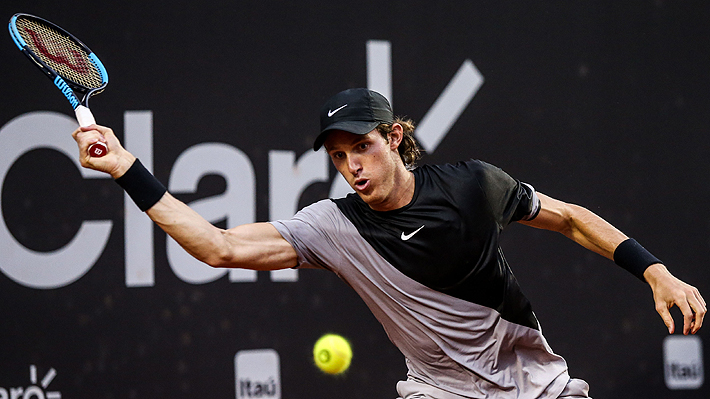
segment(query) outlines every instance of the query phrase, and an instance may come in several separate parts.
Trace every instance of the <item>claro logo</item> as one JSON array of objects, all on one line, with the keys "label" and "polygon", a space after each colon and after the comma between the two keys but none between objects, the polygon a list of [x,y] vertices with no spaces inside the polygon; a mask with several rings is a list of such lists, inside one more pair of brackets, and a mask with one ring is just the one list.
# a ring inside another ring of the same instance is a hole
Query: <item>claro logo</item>
[{"label": "claro logo", "polygon": [[[200,143],[184,150],[175,161],[166,184],[170,192],[178,194],[194,193],[203,176],[219,175],[227,182],[224,193],[188,203],[194,210],[211,222],[225,221],[228,228],[255,221],[256,195],[256,179],[252,162],[242,150],[225,143]],[[16,240],[2,216],[0,222],[0,271],[18,284],[37,289],[53,289],[71,284],[89,271],[104,251],[114,226],[114,220],[85,220],[76,234],[63,248],[48,252],[34,251]],[[110,176],[82,168],[77,162],[76,145],[69,134],[77,125],[75,120],[63,114],[52,112],[29,112],[13,119],[0,128],[0,188],[14,163],[24,154],[37,148],[48,148],[59,152],[70,158],[85,179],[106,179]],[[305,189],[315,182],[331,182],[330,197],[340,197],[351,191],[345,180],[336,175],[333,180],[329,175],[329,159],[324,151],[315,152],[308,150],[298,158],[293,151],[270,150],[268,154],[269,220],[291,218],[297,210],[299,198]],[[465,60],[452,79],[418,125],[417,138],[427,152],[432,154],[483,83],[483,78],[470,60]],[[153,223],[126,197],[124,201],[125,283],[127,287],[154,287],[154,260]],[[231,282],[252,282],[257,280],[257,271],[234,269],[214,269],[190,257],[173,239],[168,239],[165,250],[170,268],[179,279],[192,284],[208,283],[227,275]],[[150,170],[153,165],[153,111],[125,111],[122,143]],[[382,93],[391,100],[391,75],[390,44],[386,41],[369,41],[367,45],[368,87]],[[270,271],[271,281],[298,281],[298,270]],[[2,212],[2,196],[0,196],[0,212]],[[119,132],[121,126],[113,126]]]},{"label": "claro logo", "polygon": [[38,381],[37,367],[34,365],[30,365],[30,385],[26,387],[16,387],[8,388],[0,387],[0,399],[61,399],[61,393],[57,391],[47,391],[49,386],[56,376],[57,374],[56,370],[52,368],[48,371],[40,381]]}]

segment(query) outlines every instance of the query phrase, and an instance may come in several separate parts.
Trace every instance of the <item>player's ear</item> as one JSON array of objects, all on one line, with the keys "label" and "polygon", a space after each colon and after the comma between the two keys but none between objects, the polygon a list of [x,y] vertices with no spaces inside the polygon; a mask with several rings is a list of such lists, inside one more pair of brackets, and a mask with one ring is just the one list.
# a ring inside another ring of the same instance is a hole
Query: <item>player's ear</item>
[{"label": "player's ear", "polygon": [[397,149],[401,143],[403,139],[403,127],[398,123],[394,123],[391,130],[388,134],[389,144],[391,150]]}]

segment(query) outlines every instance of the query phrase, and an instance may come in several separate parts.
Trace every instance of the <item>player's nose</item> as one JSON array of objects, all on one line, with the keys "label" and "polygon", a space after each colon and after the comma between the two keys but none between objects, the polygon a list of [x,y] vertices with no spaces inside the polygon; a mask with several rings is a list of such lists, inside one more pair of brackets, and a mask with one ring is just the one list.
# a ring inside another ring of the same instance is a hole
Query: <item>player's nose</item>
[{"label": "player's nose", "polygon": [[349,172],[356,176],[359,174],[362,169],[362,166],[358,156],[356,155],[352,155],[352,154],[347,156],[347,164]]}]

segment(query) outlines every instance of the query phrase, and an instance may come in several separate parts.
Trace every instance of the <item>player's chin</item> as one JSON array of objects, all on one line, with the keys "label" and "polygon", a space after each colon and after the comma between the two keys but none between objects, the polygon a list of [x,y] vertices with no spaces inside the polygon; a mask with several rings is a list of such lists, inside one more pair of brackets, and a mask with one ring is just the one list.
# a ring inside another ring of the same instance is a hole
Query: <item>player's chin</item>
[{"label": "player's chin", "polygon": [[371,208],[377,210],[383,210],[382,207],[386,202],[387,198],[383,196],[379,195],[376,192],[364,193],[357,192],[361,199]]}]

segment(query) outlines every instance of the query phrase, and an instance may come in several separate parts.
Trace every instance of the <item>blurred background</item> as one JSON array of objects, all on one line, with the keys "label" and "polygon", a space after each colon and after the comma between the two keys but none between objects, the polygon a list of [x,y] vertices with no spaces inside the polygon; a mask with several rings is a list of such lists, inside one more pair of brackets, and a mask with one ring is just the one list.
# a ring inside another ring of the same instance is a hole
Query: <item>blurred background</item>
[{"label": "blurred background", "polygon": [[[329,96],[349,87],[370,87],[390,97],[395,113],[424,122],[418,136],[427,151],[421,163],[441,163],[476,158],[492,163],[544,193],[591,209],[648,248],[676,275],[710,297],[710,220],[708,210],[710,160],[710,4],[699,1],[675,2],[660,0],[548,2],[310,1],[218,1],[171,4],[128,0],[46,2],[6,0],[0,6],[5,19],[20,11],[44,17],[76,35],[96,53],[109,71],[109,88],[90,102],[98,123],[111,127],[169,189],[220,227],[284,218],[316,200],[343,194],[336,173],[324,154],[310,151],[319,127],[318,109]],[[3,100],[0,115],[0,393],[52,398],[256,397],[295,398],[396,398],[395,383],[407,377],[403,358],[359,298],[331,272],[308,270],[275,274],[213,271],[194,264],[128,202],[115,182],[79,171],[71,131],[77,126],[65,98],[24,58],[8,35],[0,43]],[[594,398],[708,398],[710,390],[704,380],[708,326],[691,339],[667,341],[667,330],[656,313],[648,286],[602,257],[582,249],[560,235],[513,224],[503,234],[503,251],[534,309],[553,350],[567,359],[571,376],[588,381]],[[346,374],[327,377],[312,364],[311,349],[318,337],[331,331],[349,338],[355,355]]]}]

